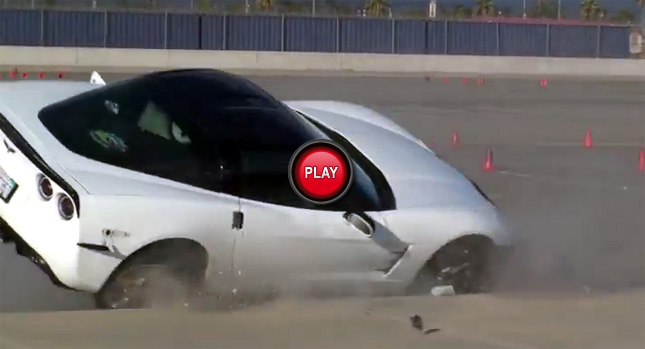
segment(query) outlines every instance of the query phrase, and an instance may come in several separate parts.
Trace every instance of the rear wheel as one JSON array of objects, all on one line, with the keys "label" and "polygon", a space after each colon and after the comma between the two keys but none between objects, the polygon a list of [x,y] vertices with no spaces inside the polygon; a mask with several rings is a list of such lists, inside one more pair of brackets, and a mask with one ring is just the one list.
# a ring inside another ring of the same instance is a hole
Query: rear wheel
[{"label": "rear wheel", "polygon": [[103,309],[130,309],[163,308],[187,306],[189,302],[190,288],[185,280],[166,265],[136,265],[120,272],[96,295],[96,305]]},{"label": "rear wheel", "polygon": [[202,290],[208,258],[205,251],[200,247],[176,243],[158,243],[157,245],[137,253],[123,263],[111,276],[95,297],[96,306],[101,309],[134,309],[184,307],[190,306]]},{"label": "rear wheel", "polygon": [[489,292],[491,288],[490,252],[493,244],[487,237],[472,236],[455,240],[442,247],[426,264],[420,272],[411,288],[411,293],[429,293],[434,287],[443,286],[452,286],[456,294],[463,294]]}]

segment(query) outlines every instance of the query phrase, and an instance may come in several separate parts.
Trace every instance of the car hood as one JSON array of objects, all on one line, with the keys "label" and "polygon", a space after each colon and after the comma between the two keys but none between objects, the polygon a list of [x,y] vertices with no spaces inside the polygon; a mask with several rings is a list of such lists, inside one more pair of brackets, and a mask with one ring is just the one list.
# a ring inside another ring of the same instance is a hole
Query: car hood
[{"label": "car hood", "polygon": [[437,205],[458,207],[489,204],[475,188],[468,178],[434,154],[431,150],[407,136],[367,120],[342,114],[335,111],[309,107],[301,104],[291,105],[291,107],[342,135],[380,169],[392,189],[399,209],[425,207]]}]

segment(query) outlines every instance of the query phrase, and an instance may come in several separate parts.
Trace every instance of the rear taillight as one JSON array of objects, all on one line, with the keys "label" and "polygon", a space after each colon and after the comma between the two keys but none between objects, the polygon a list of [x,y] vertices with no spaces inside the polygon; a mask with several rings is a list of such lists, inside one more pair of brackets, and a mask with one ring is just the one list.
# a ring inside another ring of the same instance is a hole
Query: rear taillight
[{"label": "rear taillight", "polygon": [[60,194],[58,197],[58,211],[60,215],[64,220],[69,220],[73,218],[74,212],[75,211],[73,202],[70,197],[64,194]]},{"label": "rear taillight", "polygon": [[53,189],[51,181],[42,174],[38,176],[37,181],[37,189],[40,196],[43,200],[47,201],[51,199],[53,194]]}]

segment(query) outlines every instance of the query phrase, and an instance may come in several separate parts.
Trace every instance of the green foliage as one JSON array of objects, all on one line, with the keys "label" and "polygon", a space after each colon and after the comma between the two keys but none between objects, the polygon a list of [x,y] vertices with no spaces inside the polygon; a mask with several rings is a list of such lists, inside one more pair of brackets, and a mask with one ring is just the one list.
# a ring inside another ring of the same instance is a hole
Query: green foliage
[{"label": "green foliage", "polygon": [[623,9],[613,16],[611,20],[614,22],[621,23],[633,23],[635,20],[635,14],[628,10],[624,9]]},{"label": "green foliage", "polygon": [[547,0],[539,0],[537,6],[531,8],[528,12],[528,16],[534,18],[545,18],[558,19],[558,8],[557,4],[553,1]]},{"label": "green foliage", "polygon": [[198,12],[203,13],[210,13],[214,12],[214,8],[212,3],[211,0],[198,0],[196,4],[196,8]]},{"label": "green foliage", "polygon": [[494,14],[495,12],[495,8],[493,4],[493,0],[478,0],[476,5],[475,6],[474,10],[474,14],[478,16],[490,16]]},{"label": "green foliage", "polygon": [[389,13],[390,5],[387,0],[368,0],[365,8],[367,16],[373,16],[378,17],[385,16]]},{"label": "green foliage", "polygon": [[262,12],[269,12],[273,10],[274,8],[274,0],[257,0],[255,4],[256,9]]},{"label": "green foliage", "polygon": [[278,5],[281,13],[290,14],[302,14],[311,12],[311,7],[310,9],[309,3],[304,3],[299,1],[285,0],[279,2]]},{"label": "green foliage", "polygon": [[511,15],[512,11],[510,7],[506,6],[504,7],[496,7],[496,13],[502,16],[507,16]]},{"label": "green foliage", "polygon": [[596,0],[583,0],[581,3],[581,15],[582,19],[587,20],[592,20],[596,19],[603,14],[603,10],[599,6]]},{"label": "green foliage", "polygon": [[472,16],[472,9],[465,7],[462,5],[458,5],[454,7],[452,12],[451,13],[451,17],[455,18],[456,19],[460,19],[471,18]]},{"label": "green foliage", "polygon": [[421,10],[413,9],[415,10],[409,9],[411,10],[406,10],[400,11],[402,12],[397,15],[401,18],[420,19],[424,19],[428,17],[428,11],[426,10]]}]

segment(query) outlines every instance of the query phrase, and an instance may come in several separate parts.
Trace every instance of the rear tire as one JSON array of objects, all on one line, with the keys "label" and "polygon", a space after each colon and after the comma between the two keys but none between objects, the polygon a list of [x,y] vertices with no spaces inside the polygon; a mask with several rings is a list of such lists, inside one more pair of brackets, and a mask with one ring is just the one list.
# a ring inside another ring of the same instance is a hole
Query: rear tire
[{"label": "rear tire", "polygon": [[98,293],[95,294],[95,305],[100,309],[139,309],[188,307],[200,295],[205,277],[207,258],[194,251],[174,248],[171,244],[137,253],[118,267]]}]

